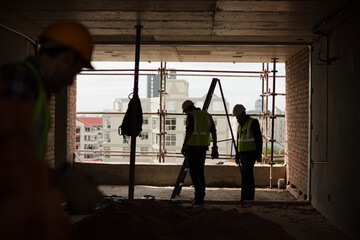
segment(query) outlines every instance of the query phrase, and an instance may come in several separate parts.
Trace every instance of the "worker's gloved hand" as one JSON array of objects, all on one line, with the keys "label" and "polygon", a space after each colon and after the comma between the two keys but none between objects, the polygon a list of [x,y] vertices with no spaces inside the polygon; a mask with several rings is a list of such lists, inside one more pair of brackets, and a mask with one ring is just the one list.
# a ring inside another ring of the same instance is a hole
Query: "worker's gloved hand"
[{"label": "worker's gloved hand", "polygon": [[219,157],[218,148],[217,146],[213,146],[212,148],[211,155],[212,159],[217,158]]},{"label": "worker's gloved hand", "polygon": [[61,167],[60,171],[60,187],[64,195],[68,208],[71,213],[79,213],[92,212],[93,210],[100,201],[102,201],[103,197],[102,193],[98,190],[95,184],[90,177],[79,171],[67,164],[66,166]]},{"label": "worker's gloved hand", "polygon": [[187,149],[188,148],[184,145],[183,144],[181,151],[181,153],[185,156]]},{"label": "worker's gloved hand", "polygon": [[237,150],[236,153],[235,160],[236,164],[239,164],[240,162],[240,154]]}]

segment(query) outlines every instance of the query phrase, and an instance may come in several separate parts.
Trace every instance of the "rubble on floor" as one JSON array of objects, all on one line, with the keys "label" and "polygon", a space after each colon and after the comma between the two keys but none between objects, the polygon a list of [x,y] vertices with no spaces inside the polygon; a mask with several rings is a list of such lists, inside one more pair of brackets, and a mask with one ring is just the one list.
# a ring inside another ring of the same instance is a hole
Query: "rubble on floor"
[{"label": "rubble on floor", "polygon": [[149,240],[154,239],[208,239],[230,240],[233,239],[265,239],[269,240],[274,239],[294,239],[279,225],[269,220],[260,217],[250,212],[240,212],[235,209],[224,210],[219,208],[208,208],[201,206],[191,207],[153,200],[141,200],[133,201],[125,200],[121,202],[115,202],[108,205],[89,216],[74,224],[74,240],[111,239],[145,239]]}]

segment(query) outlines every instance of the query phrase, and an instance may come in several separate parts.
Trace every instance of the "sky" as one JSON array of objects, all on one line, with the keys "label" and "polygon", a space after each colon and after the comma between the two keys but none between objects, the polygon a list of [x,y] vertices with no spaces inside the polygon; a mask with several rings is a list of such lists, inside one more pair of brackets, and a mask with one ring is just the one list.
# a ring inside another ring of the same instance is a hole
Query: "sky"
[{"label": "sky", "polygon": [[[124,76],[120,75],[78,75],[77,80],[77,112],[90,111],[101,111],[113,109],[113,103],[116,98],[127,98],[133,91],[134,79],[133,75]],[[220,79],[224,95],[230,105],[231,110],[235,104],[242,103],[248,111],[255,109],[255,101],[260,98],[262,87],[260,77],[254,77],[246,78],[215,76]],[[246,71],[262,71],[262,63],[196,63],[168,62],[166,66],[169,69],[213,70]],[[210,86],[213,76],[177,76],[177,79],[183,79],[189,81],[189,98],[194,97],[201,97],[206,95]],[[95,69],[134,69],[134,62],[93,62]],[[139,98],[147,98],[147,76],[139,76]],[[139,69],[154,69],[154,74],[160,66],[159,62],[153,63],[141,62]],[[285,78],[276,78],[276,93],[285,93]],[[275,106],[285,112],[285,96],[277,96],[275,102]],[[285,63],[277,63],[276,67],[278,71],[277,76],[285,76]],[[218,96],[221,96],[218,85],[214,93]],[[272,91],[272,79],[269,83],[269,87]],[[269,64],[270,70],[272,70],[273,63]],[[195,73],[198,74],[208,74],[206,73]],[[269,103],[273,102],[270,99]],[[270,103],[269,108],[272,108]]]}]

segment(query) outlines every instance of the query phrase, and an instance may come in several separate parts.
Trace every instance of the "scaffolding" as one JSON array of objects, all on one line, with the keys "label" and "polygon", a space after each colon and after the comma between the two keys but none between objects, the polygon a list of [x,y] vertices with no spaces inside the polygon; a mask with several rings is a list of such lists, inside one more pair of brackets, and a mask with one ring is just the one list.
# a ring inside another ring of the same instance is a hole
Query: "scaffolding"
[{"label": "scaffolding", "polygon": [[[278,142],[274,138],[274,122],[277,117],[284,117],[285,115],[275,113],[275,96],[280,95],[286,96],[284,94],[275,92],[276,79],[286,77],[276,75],[277,71],[276,68],[277,58],[272,59],[273,69],[270,71],[269,63],[262,63],[262,71],[240,71],[206,70],[170,69],[177,73],[171,73],[166,67],[166,62],[161,62],[159,69],[139,69],[139,75],[156,75],[160,77],[159,91],[159,108],[156,113],[148,113],[144,112],[143,114],[157,114],[159,118],[159,131],[157,134],[159,139],[158,144],[159,148],[158,152],[137,152],[135,156],[140,156],[157,157],[159,163],[165,163],[165,157],[182,157],[181,153],[171,152],[167,152],[166,145],[166,120],[167,116],[176,115],[184,115],[181,113],[168,113],[166,109],[166,83],[169,76],[178,76],[227,77],[256,78],[260,78],[262,87],[261,98],[261,110],[260,114],[249,114],[253,116],[259,116],[261,120],[261,131],[263,135],[265,150],[262,159],[262,164],[270,164],[270,189],[272,186],[272,174],[274,162],[274,158],[279,156],[274,156],[274,142]],[[100,69],[96,70],[88,70],[84,71],[79,75],[133,75],[133,69]],[[101,152],[88,149],[88,153],[93,154],[97,153],[103,156],[128,156],[128,152],[124,151],[107,151]],[[229,159],[234,156],[230,154],[220,154],[220,159]],[[119,112],[95,112],[98,114],[119,114]],[[272,111],[269,111],[269,97],[272,97]],[[270,91],[269,84],[271,76],[273,80],[272,92]],[[93,112],[79,112],[76,114],[90,114]],[[82,155],[87,154],[86,151],[77,151]],[[226,114],[212,114],[215,116],[226,116]],[[271,134],[269,131],[269,124],[271,120]],[[269,143],[270,145],[270,158],[268,153]]]},{"label": "scaffolding", "polygon": [[[262,89],[261,100],[262,105],[261,110],[262,108],[261,115],[261,129],[263,137],[265,144],[265,150],[264,155],[262,159],[262,163],[267,163],[270,165],[269,184],[270,188],[272,188],[272,182],[274,159],[274,143],[278,141],[274,138],[275,122],[276,117],[283,117],[286,115],[280,114],[275,114],[275,97],[280,95],[285,96],[285,93],[276,93],[276,78],[283,77],[285,76],[276,76],[277,71],[276,64],[278,61],[277,57],[272,59],[273,68],[270,72],[269,63],[266,63],[266,68],[264,62],[262,65],[263,74],[261,75]],[[272,97],[272,108],[271,113],[269,110],[269,97]],[[269,85],[269,78],[272,77],[273,83],[272,90],[270,90]],[[269,120],[271,120],[271,133],[269,133]],[[270,159],[268,153],[268,145],[270,142]],[[272,72],[272,76],[268,75]]]}]

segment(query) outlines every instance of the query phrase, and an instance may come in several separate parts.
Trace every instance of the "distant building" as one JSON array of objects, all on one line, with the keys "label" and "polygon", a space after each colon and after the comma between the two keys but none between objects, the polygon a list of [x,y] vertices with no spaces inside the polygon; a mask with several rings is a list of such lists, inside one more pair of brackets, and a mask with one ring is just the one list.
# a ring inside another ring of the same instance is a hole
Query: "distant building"
[{"label": "distant building", "polygon": [[147,98],[159,97],[160,81],[160,76],[158,75],[148,75],[147,78]]},{"label": "distant building", "polygon": [[[203,97],[199,97],[189,98],[189,84],[186,80],[174,79],[167,79],[166,86],[165,108],[168,114],[165,121],[165,148],[167,152],[175,152],[180,153],[184,138],[185,132],[185,121],[186,115],[182,114],[182,103],[187,99],[191,99],[197,107],[202,107],[206,97],[206,92]],[[143,114],[143,130],[139,139],[136,145],[136,152],[146,152],[151,153],[152,157],[147,157],[137,156],[137,161],[146,162],[158,162],[158,157],[156,156],[159,151],[160,118],[157,114]],[[118,135],[117,128],[122,122],[123,114],[104,114],[104,129],[103,150],[116,150],[126,152],[130,152],[130,144],[123,139],[123,137]],[[225,140],[230,138],[229,127],[225,116],[212,116],[217,127],[218,140]],[[156,113],[160,107],[160,101],[159,97],[145,98],[141,99],[142,109],[144,113],[152,112]],[[225,113],[222,98],[213,95],[211,103],[208,109],[209,113]],[[119,111],[126,112],[129,101],[128,97],[127,98],[115,99],[113,112]],[[231,141],[223,141],[218,143],[219,152],[228,154],[230,150]],[[103,161],[128,161],[128,158],[122,159],[118,156],[107,156]],[[182,162],[183,158],[166,157],[165,162]],[[214,160],[207,160],[207,162],[220,161],[218,159]],[[226,102],[227,108],[229,108],[229,103]],[[171,113],[177,113],[172,116]]]},{"label": "distant building", "polygon": [[[103,136],[103,117],[78,117],[76,121],[76,150],[102,150]],[[81,160],[100,160],[102,159],[101,155],[88,154],[86,155],[80,155]]]}]

